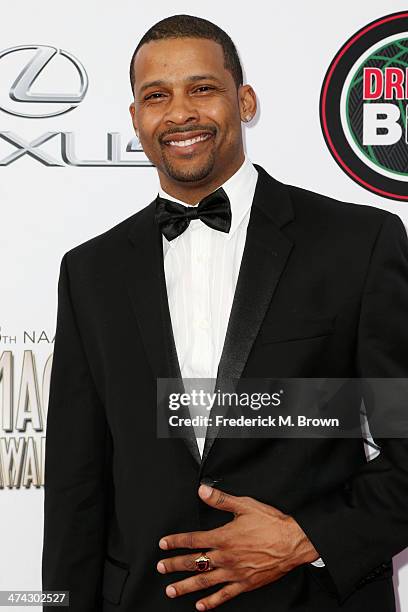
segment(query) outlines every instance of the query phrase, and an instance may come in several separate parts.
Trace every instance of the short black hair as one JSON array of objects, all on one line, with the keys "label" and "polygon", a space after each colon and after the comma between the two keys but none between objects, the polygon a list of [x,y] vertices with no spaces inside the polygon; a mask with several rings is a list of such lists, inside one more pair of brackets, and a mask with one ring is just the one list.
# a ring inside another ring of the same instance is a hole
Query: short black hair
[{"label": "short black hair", "polygon": [[166,18],[153,25],[144,35],[139,42],[133,54],[130,65],[130,79],[132,94],[134,91],[134,63],[136,55],[141,46],[151,41],[175,38],[201,38],[215,41],[221,45],[224,55],[224,67],[232,73],[237,88],[243,84],[243,75],[241,63],[238,54],[237,50],[232,40],[227,33],[218,26],[211,22],[203,18],[184,14],[178,14]]}]

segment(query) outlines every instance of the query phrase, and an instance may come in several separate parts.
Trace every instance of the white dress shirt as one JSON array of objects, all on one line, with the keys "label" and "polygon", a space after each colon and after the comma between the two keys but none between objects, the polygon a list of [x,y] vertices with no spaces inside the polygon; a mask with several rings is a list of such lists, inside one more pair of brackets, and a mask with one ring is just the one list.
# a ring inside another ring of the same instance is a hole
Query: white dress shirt
[{"label": "white dress shirt", "polygon": [[[232,216],[230,231],[226,233],[210,228],[199,219],[191,219],[187,230],[169,242],[163,234],[163,248],[165,275],[172,327],[182,378],[207,378],[216,379],[244,248],[251,207],[258,177],[258,172],[246,155],[243,164],[222,186],[230,200]],[[159,195],[185,206],[191,206],[167,194],[159,185]],[[203,452],[205,438],[199,437],[197,441],[201,457]],[[321,559],[314,562],[317,566]]]},{"label": "white dress shirt", "polygon": [[[221,356],[244,247],[251,206],[258,177],[257,170],[246,156],[243,164],[222,186],[230,200],[232,215],[230,231],[226,233],[210,228],[199,219],[191,220],[187,230],[169,242],[163,235],[164,265],[171,320],[182,378],[207,378],[216,379],[218,366]],[[166,194],[160,186],[158,195],[189,207],[189,205]],[[196,438],[202,456],[205,438]]]}]

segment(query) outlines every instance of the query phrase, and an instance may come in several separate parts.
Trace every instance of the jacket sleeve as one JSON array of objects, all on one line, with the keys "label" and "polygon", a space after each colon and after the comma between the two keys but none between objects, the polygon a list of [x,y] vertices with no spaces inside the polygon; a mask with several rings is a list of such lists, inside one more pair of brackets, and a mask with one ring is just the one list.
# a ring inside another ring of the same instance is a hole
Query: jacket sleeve
[{"label": "jacket sleeve", "polygon": [[[376,577],[389,572],[391,558],[408,546],[408,440],[404,438],[382,438],[377,419],[373,430],[368,418],[372,437],[380,449],[380,455],[363,465],[343,486],[329,495],[294,512],[293,516],[324,560],[326,567],[318,571],[327,571],[329,580],[326,584],[335,586],[333,592],[341,603],[358,588]],[[404,224],[397,215],[386,213],[372,252],[363,295],[360,315],[356,361],[357,376],[362,378],[405,378],[405,389],[408,385],[408,242]],[[390,397],[390,404],[380,407],[386,417],[394,400]],[[371,400],[363,394],[368,416],[370,407],[366,402]]]},{"label": "jacket sleeve", "polygon": [[69,591],[70,612],[100,612],[102,572],[104,560],[106,524],[111,483],[110,475],[111,449],[110,431],[105,418],[104,408],[94,383],[81,339],[70,294],[68,266],[68,252],[62,257],[58,287],[58,301],[57,322],[51,373],[46,435],[44,516],[44,530],[42,564],[42,590]]}]

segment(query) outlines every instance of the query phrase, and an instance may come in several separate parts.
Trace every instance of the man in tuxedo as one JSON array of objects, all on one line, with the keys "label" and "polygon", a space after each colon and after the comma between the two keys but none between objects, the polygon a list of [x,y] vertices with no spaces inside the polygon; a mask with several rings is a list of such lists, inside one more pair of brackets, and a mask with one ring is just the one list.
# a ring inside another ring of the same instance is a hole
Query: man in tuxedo
[{"label": "man in tuxedo", "polygon": [[201,18],[177,14],[154,25],[142,38],[132,58],[130,74],[134,99],[130,107],[134,127],[145,152],[157,170],[160,185],[157,198],[129,218],[66,253],[61,261],[57,322],[47,424],[43,566],[43,590],[69,590],[72,612],[155,612],[221,609],[236,612],[255,612],[395,610],[391,557],[408,546],[408,442],[374,436],[381,453],[367,462],[362,438],[270,439],[196,437],[191,427],[183,438],[158,438],[156,416],[156,381],[161,378],[384,377],[406,377],[408,370],[408,249],[405,229],[398,216],[373,207],[345,203],[277,181],[243,152],[242,123],[253,119],[257,99],[251,85],[244,85],[240,62],[233,42],[221,28]]}]

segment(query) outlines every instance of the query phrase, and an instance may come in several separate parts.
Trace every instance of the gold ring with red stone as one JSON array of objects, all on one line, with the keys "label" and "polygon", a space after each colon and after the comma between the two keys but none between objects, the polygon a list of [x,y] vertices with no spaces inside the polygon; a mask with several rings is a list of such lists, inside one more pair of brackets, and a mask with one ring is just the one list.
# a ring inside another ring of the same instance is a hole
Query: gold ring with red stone
[{"label": "gold ring with red stone", "polygon": [[196,557],[195,562],[196,570],[200,572],[209,571],[211,570],[211,562],[209,557],[203,554],[201,554],[197,559]]}]

